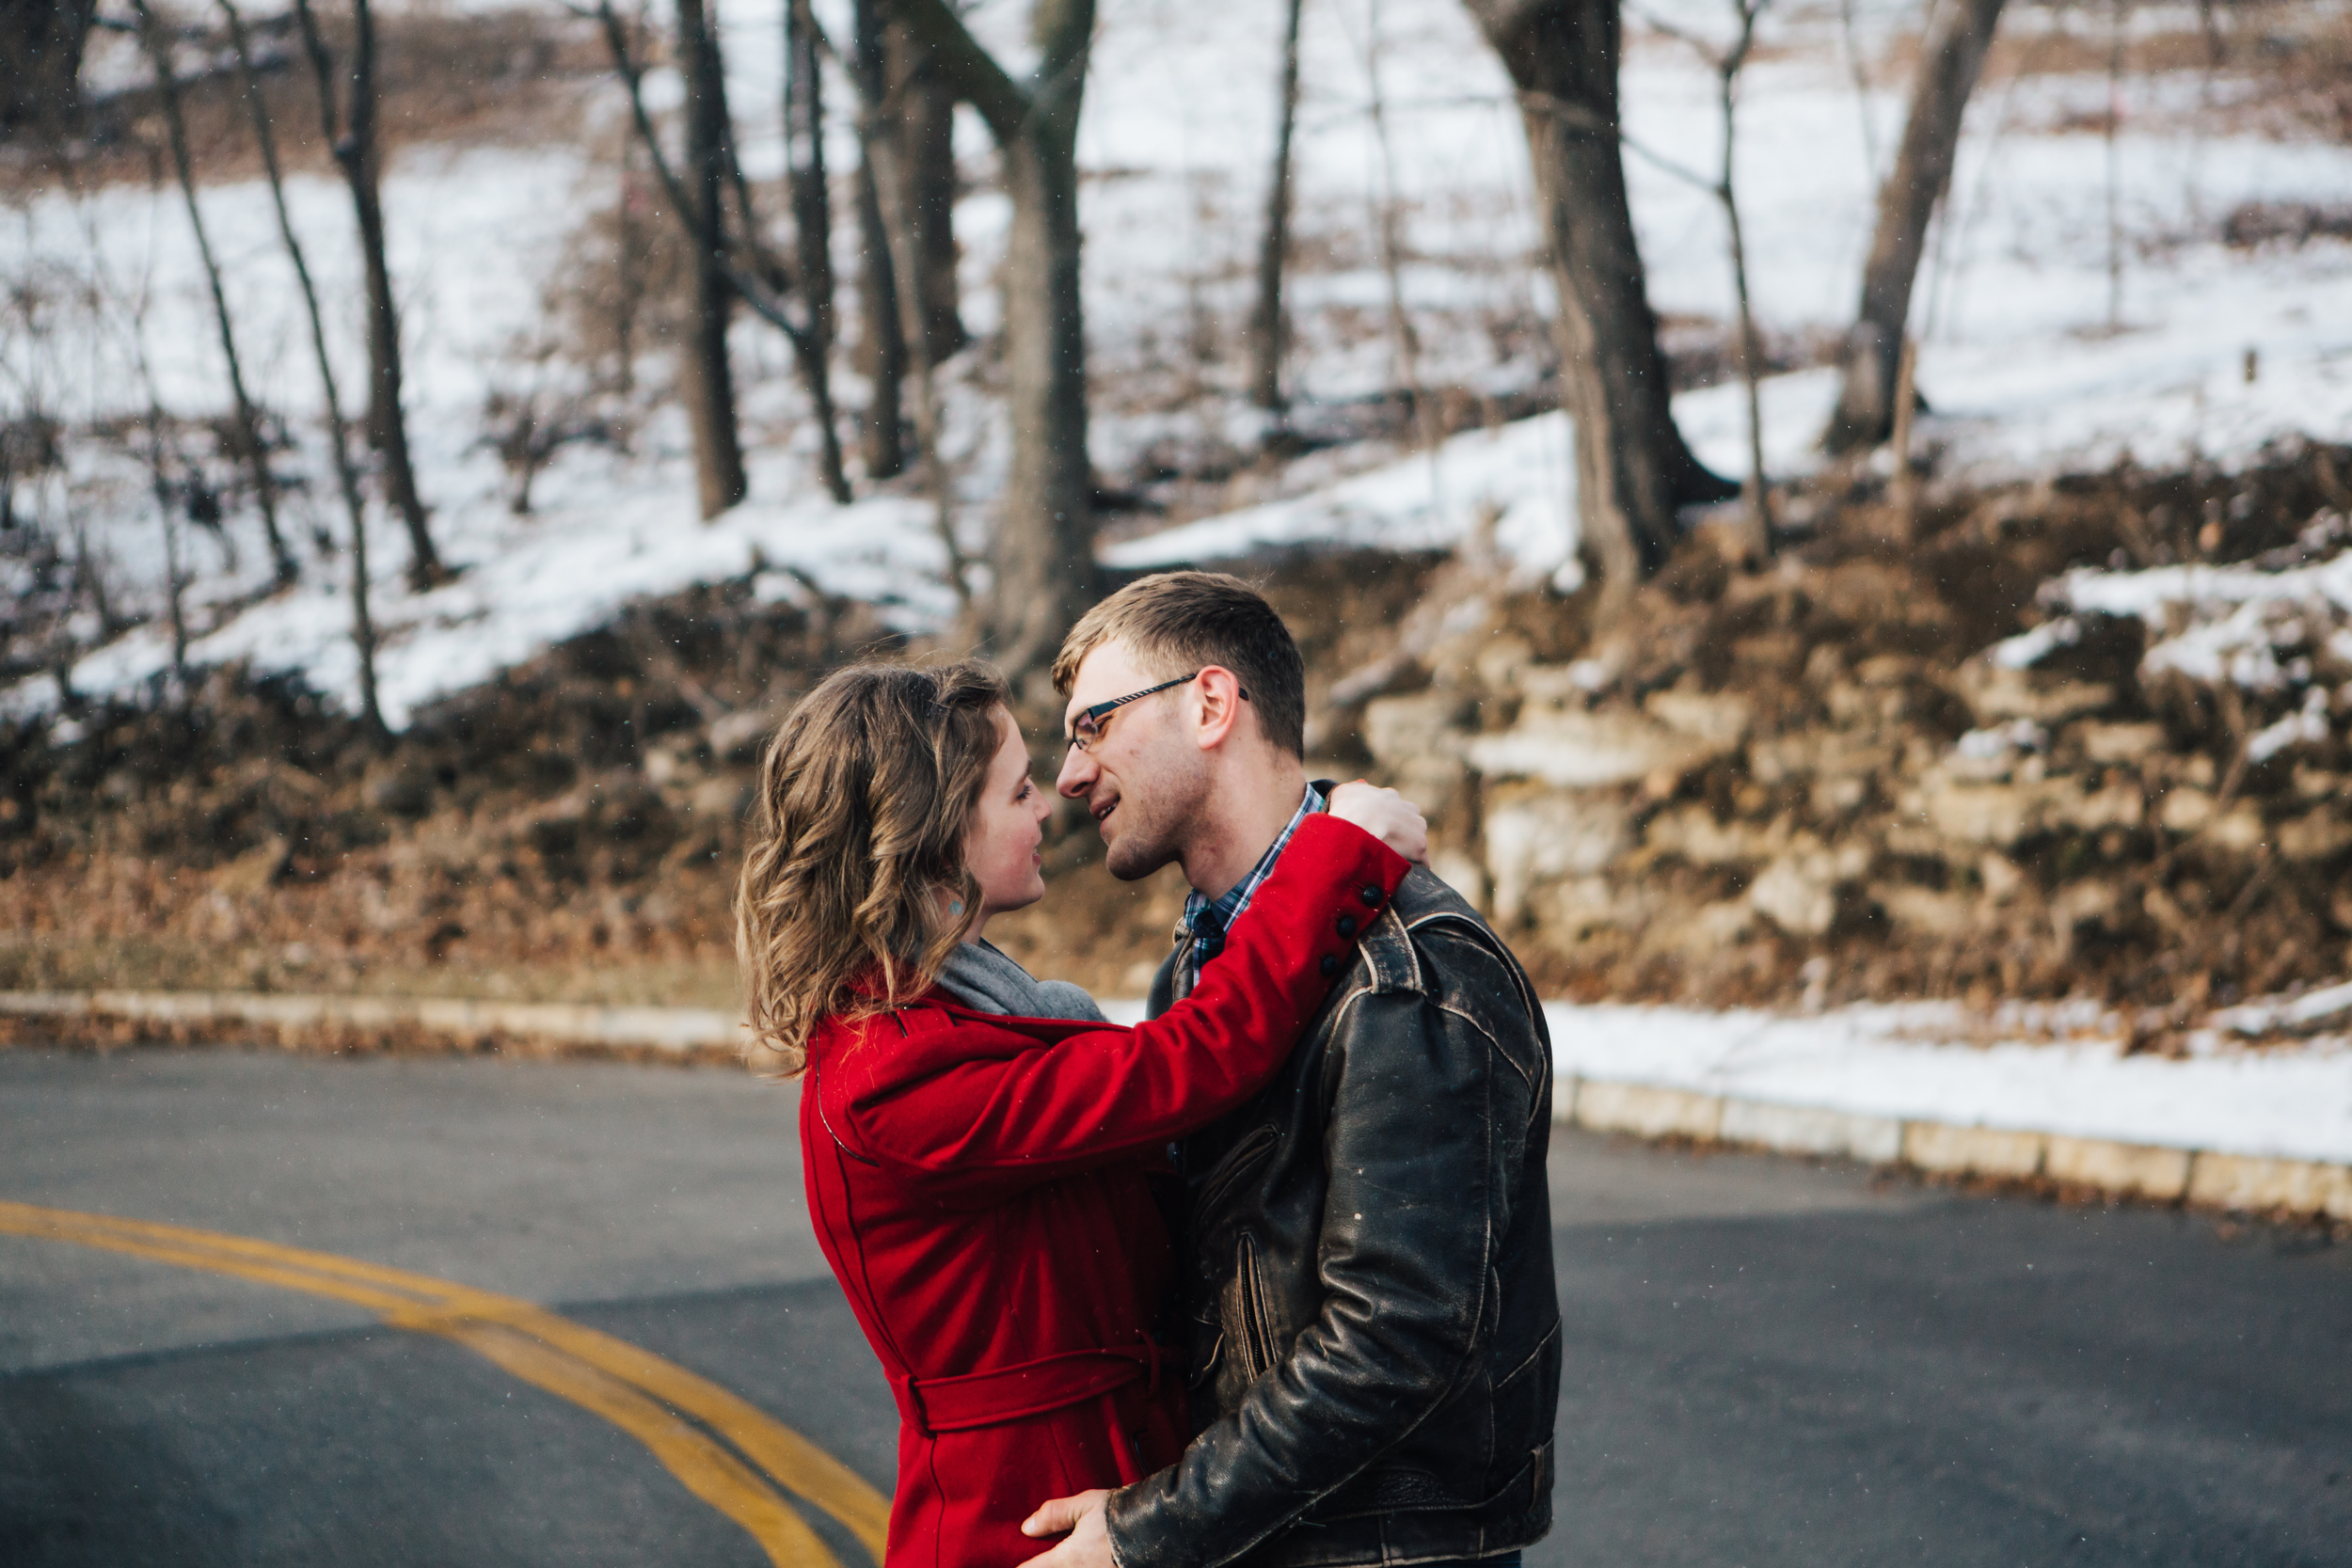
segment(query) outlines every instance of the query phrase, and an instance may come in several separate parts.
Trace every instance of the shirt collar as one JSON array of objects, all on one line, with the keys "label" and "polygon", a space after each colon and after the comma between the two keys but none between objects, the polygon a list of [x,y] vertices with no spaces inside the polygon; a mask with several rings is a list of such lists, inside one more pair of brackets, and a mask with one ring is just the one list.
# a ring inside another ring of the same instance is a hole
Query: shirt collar
[{"label": "shirt collar", "polygon": [[1327,810],[1327,799],[1311,783],[1296,812],[1243,881],[1214,900],[1195,890],[1187,894],[1183,919],[1184,929],[1194,939],[1194,968],[1221,950],[1227,931],[1250,903],[1257,890],[1270,877],[1279,858],[1307,816]]}]

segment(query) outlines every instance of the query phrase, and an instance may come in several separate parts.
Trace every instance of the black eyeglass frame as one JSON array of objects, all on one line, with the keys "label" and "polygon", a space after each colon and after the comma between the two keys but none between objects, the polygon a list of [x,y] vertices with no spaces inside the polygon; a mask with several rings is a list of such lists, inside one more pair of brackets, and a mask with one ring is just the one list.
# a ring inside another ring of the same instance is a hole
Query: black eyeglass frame
[{"label": "black eyeglass frame", "polygon": [[[1072,721],[1068,744],[1081,752],[1086,752],[1092,741],[1100,738],[1105,720],[1119,708],[1198,679],[1209,667],[1204,667],[1190,673],[1125,696],[1090,705],[1081,710]],[[1246,688],[1236,688],[1242,700],[1249,700]],[[1091,726],[1092,735],[1081,734],[1081,726]]]}]

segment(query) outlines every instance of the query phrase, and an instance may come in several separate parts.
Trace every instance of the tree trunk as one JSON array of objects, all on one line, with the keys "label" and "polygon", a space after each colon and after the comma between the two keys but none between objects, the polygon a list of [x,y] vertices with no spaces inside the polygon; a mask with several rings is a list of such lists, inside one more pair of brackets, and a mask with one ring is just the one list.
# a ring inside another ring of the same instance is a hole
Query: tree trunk
[{"label": "tree trunk", "polygon": [[1619,0],[1464,0],[1517,85],[1558,304],[1554,329],[1562,362],[1562,400],[1576,427],[1579,514],[1582,537],[1600,562],[1608,594],[1617,602],[1665,560],[1677,535],[1676,513],[1678,506],[1727,499],[1739,489],[1697,463],[1673,422],[1667,377],[1629,211],[1618,135]]},{"label": "tree trunk", "polygon": [[907,344],[900,322],[900,305],[886,220],[870,146],[862,146],[858,188],[861,255],[861,315],[858,358],[871,388],[861,430],[861,451],[867,478],[873,480],[892,478],[905,470],[903,389],[907,367]]},{"label": "tree trunk", "polygon": [[[818,28],[809,0],[788,0],[786,8],[787,87],[785,107],[787,172],[795,230],[798,282],[806,302],[807,331],[799,348],[816,419],[819,421],[821,479],[835,500],[846,505],[852,497],[843,470],[830,377],[832,348],[837,335],[834,276],[832,261],[831,195],[823,150],[824,120]],[[747,232],[754,223],[746,194],[743,217]]]},{"label": "tree trunk", "polygon": [[1278,86],[1278,123],[1258,258],[1257,297],[1248,326],[1251,361],[1250,396],[1256,406],[1278,413],[1287,405],[1279,384],[1285,339],[1282,293],[1291,212],[1292,148],[1299,93],[1299,40],[1303,0],[1287,0],[1281,63]]},{"label": "tree trunk", "polygon": [[885,103],[885,46],[876,0],[855,0],[850,64],[859,95],[858,211],[861,246],[859,367],[868,379],[870,394],[861,430],[862,456],[868,480],[892,478],[904,471],[906,459],[902,405],[908,342],[900,319],[901,305],[877,160],[891,155]]},{"label": "tree trunk", "polygon": [[24,131],[54,137],[71,130],[79,119],[78,73],[94,16],[94,0],[0,0],[0,141]]},{"label": "tree trunk", "polygon": [[228,371],[240,456],[253,486],[273,563],[275,580],[280,587],[293,583],[298,576],[295,562],[282,537],[277,517],[275,486],[255,408],[243,378],[241,360],[220,276],[196,193],[189,145],[169,40],[147,0],[133,0],[142,40],[156,76],[173,163],[215,309],[215,323]]},{"label": "tree trunk", "polygon": [[734,294],[715,247],[724,227],[723,207],[728,131],[722,60],[702,0],[679,0],[677,55],[686,84],[686,148],[684,176],[688,194],[696,210],[696,228],[713,243],[696,245],[691,291],[691,318],[682,376],[694,445],[701,515],[709,520],[743,499],[749,489],[739,441],[726,338]]},{"label": "tree trunk", "polygon": [[1075,137],[1094,13],[1093,0],[1034,0],[1031,22],[1041,61],[1031,81],[1018,85],[980,48],[943,0],[891,0],[891,11],[980,114],[998,145],[1011,214],[1002,280],[1008,413],[1013,435],[1012,463],[990,553],[993,585],[984,630],[996,657],[1030,701],[1049,702],[1041,681],[1067,627],[1100,595],[1100,574],[1093,554],[1092,482],[1088,454],[1088,394],[1081,291]]},{"label": "tree trunk", "polygon": [[1747,413],[1746,430],[1749,462],[1742,487],[1751,534],[1748,546],[1752,559],[1759,561],[1772,554],[1772,520],[1761,431],[1760,383],[1764,368],[1762,344],[1754,309],[1742,220],[1736,187],[1737,105],[1739,78],[1752,49],[1756,20],[1766,0],[1740,1],[1742,30],[1735,49],[1718,65],[1722,162],[1717,194],[1725,216],[1740,340],[1740,366]]},{"label": "tree trunk", "polygon": [[357,468],[351,457],[348,428],[327,346],[322,307],[286,201],[275,132],[261,88],[243,19],[231,0],[216,0],[228,23],[243,89],[263,162],[280,233],[304,302],[313,354],[318,368],[339,491],[347,514],[353,543],[353,635],[358,662],[362,721],[371,733],[380,736],[385,730],[376,680],[376,640],[370,608],[365,513]]},{"label": "tree trunk", "polygon": [[370,440],[383,461],[387,499],[403,521],[411,542],[410,584],[421,592],[447,578],[431,538],[408,446],[403,400],[404,378],[399,321],[389,277],[380,193],[382,165],[374,73],[375,37],[368,0],[355,0],[356,49],[349,135],[337,150],[338,159],[345,165],[354,194],[366,272],[371,373],[367,424]]},{"label": "tree trunk", "polygon": [[907,248],[914,263],[900,282],[918,309],[931,363],[936,366],[959,352],[971,341],[960,316],[959,256],[952,221],[958,177],[953,142],[953,117],[958,96],[953,80],[936,66],[929,50],[895,25],[884,34],[884,78],[889,123],[912,184],[907,206],[914,226]]},{"label": "tree trunk", "polygon": [[1938,8],[1923,48],[1910,112],[1896,161],[1883,185],[1855,325],[1849,337],[1839,399],[1821,443],[1828,451],[1838,453],[1867,449],[1886,439],[1892,427],[1894,386],[1915,278],[1923,256],[1931,221],[1950,182],[1964,112],[1996,28],[2004,0],[1946,0]]},{"label": "tree trunk", "polygon": [[354,199],[366,278],[371,376],[367,431],[381,461],[386,499],[403,519],[410,540],[409,582],[420,592],[448,578],[431,538],[409,455],[403,407],[399,328],[385,254],[385,232],[379,195],[381,158],[376,133],[375,41],[369,0],[354,0],[356,36],[348,129],[338,130],[332,59],[320,33],[310,0],[295,0],[295,12],[317,81],[324,133]]},{"label": "tree trunk", "polygon": [[1080,250],[1074,139],[1051,125],[1041,125],[1004,149],[1005,176],[1013,210],[1003,273],[1008,411],[1015,435],[1012,465],[990,558],[995,585],[993,616],[996,657],[1009,670],[1025,672],[1049,665],[1068,626],[1101,594],[1093,552],[1091,474],[1088,455],[1088,391],[1080,291]]}]

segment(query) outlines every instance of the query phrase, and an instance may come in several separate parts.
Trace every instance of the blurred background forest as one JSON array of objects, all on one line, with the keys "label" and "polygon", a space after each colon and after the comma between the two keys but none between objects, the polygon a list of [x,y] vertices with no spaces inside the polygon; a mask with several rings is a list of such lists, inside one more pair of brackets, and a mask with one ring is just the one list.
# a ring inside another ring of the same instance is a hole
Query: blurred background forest
[{"label": "blurred background forest", "polygon": [[[980,648],[1022,681],[1041,768],[1051,773],[1059,714],[1041,670],[1079,609],[1138,571],[1213,563],[1263,582],[1308,653],[1313,764],[1398,784],[1427,807],[1442,875],[1488,911],[1554,995],[1817,1006],[1864,997],[2044,1004],[2054,1035],[2094,1014],[2138,1050],[2185,1051],[2216,1008],[2326,987],[2352,968],[2352,8],[2339,0],[753,0],[490,5],[486,0],[0,0],[0,987],[380,992],[732,1005],[727,905],[755,752],[789,701],[843,658]],[[1055,824],[1051,896],[1006,939],[1039,972],[1136,995],[1182,899],[1175,874],[1118,885],[1079,815]]]}]

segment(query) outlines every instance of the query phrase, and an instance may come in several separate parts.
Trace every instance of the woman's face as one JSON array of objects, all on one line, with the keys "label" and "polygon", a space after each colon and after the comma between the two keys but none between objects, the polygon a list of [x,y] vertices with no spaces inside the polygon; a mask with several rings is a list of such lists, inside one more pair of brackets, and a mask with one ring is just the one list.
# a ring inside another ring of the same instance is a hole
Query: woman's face
[{"label": "woman's face", "polygon": [[972,816],[964,845],[965,863],[979,888],[981,903],[966,940],[977,940],[989,916],[1026,907],[1042,896],[1041,854],[1042,825],[1052,809],[1050,799],[1029,777],[1029,759],[1018,727],[1008,711],[999,706],[994,716],[1001,740]]}]

